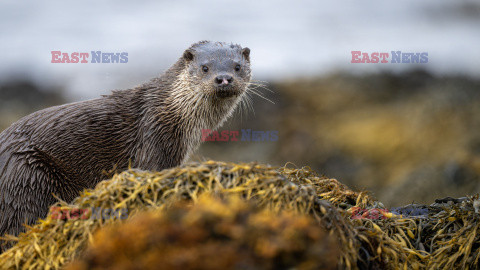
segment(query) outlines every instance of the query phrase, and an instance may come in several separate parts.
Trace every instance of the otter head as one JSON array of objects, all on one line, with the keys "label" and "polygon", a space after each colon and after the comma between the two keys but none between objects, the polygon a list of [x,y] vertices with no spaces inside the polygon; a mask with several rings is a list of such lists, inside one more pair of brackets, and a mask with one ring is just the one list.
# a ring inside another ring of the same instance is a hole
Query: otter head
[{"label": "otter head", "polygon": [[166,97],[162,100],[165,104],[159,114],[164,114],[164,119],[180,118],[179,124],[175,128],[182,131],[185,137],[183,142],[186,146],[187,152],[184,156],[184,160],[188,159],[189,154],[198,147],[205,130],[215,130],[229,118],[241,102],[247,102],[251,76],[250,61],[250,50],[237,45],[218,42],[203,41],[194,44],[184,52],[182,56],[166,73],[165,77],[159,80],[159,83],[171,83],[167,88]]},{"label": "otter head", "polygon": [[242,97],[248,86],[251,78],[250,61],[250,49],[236,45],[219,42],[210,42],[204,41],[195,44],[185,51],[183,55],[186,70],[191,78],[195,78],[190,81],[195,91],[200,91],[204,97],[211,97],[215,99],[238,99]]}]

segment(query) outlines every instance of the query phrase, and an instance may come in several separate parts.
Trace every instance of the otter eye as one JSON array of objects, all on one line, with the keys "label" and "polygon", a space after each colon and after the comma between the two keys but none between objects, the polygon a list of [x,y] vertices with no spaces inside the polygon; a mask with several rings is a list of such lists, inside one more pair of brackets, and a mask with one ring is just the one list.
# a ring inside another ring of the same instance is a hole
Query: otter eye
[{"label": "otter eye", "polygon": [[207,66],[203,66],[202,69],[204,73],[205,71],[205,73],[209,71],[209,68]]},{"label": "otter eye", "polygon": [[236,65],[235,67],[235,71],[240,71],[241,67],[240,65]]}]

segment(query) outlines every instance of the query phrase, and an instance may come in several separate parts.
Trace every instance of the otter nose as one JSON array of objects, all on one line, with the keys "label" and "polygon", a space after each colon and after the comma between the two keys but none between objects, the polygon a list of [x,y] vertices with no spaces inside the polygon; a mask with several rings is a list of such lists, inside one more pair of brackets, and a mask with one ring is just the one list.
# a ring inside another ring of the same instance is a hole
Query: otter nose
[{"label": "otter nose", "polygon": [[225,85],[224,86],[231,84],[233,81],[233,77],[230,75],[220,75],[215,78],[215,83],[219,86]]}]

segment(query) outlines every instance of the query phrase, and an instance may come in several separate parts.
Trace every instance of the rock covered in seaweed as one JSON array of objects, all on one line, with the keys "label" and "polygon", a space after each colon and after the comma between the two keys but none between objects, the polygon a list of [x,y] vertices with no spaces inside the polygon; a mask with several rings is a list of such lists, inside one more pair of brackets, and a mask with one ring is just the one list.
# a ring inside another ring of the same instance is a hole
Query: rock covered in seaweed
[{"label": "rock covered in seaweed", "polygon": [[[441,205],[441,211],[432,212],[425,216],[384,215],[381,219],[360,218],[352,220],[352,214],[359,209],[367,209],[367,213],[384,209],[382,204],[366,194],[353,191],[336,180],[320,176],[309,168],[274,167],[253,163],[242,164],[209,161],[201,163],[194,163],[158,172],[130,170],[114,176],[111,180],[102,182],[93,190],[86,190],[71,204],[59,203],[55,209],[72,213],[76,209],[95,208],[119,210],[128,209],[127,223],[137,215],[152,223],[153,228],[145,228],[146,232],[155,228],[176,227],[186,229],[185,224],[176,221],[173,213],[186,217],[195,212],[190,212],[189,207],[200,213],[209,212],[208,207],[202,210],[196,209],[202,205],[202,196],[210,197],[220,205],[231,196],[242,199],[236,201],[240,210],[246,200],[245,217],[254,217],[263,211],[277,215],[286,227],[301,228],[295,231],[299,241],[306,247],[303,251],[314,252],[316,240],[305,234],[310,225],[301,226],[289,218],[309,220],[316,223],[320,230],[328,231],[339,251],[336,262],[341,269],[432,269],[479,268],[480,215],[476,213],[478,206],[478,197],[469,197],[458,203]],[[109,242],[105,238],[113,228],[93,237],[94,233],[103,227],[126,222],[118,218],[60,218],[52,211],[48,217],[17,238],[6,237],[18,243],[0,256],[0,269],[59,269],[69,262],[80,257],[89,245],[93,248],[117,243],[118,239]],[[235,230],[257,230],[262,233],[262,229],[240,220],[234,225],[228,222],[232,238]],[[129,249],[141,259],[145,259],[132,244]],[[225,250],[234,248],[239,242],[227,241],[219,244],[233,244]],[[178,240],[188,236],[180,232],[174,236]],[[275,223],[273,218],[266,218],[265,224]],[[222,221],[225,216],[217,215],[216,220]],[[157,213],[151,216],[144,211],[153,211]],[[247,254],[255,254],[256,250],[248,250]],[[168,232],[163,230],[157,234],[164,235]],[[200,231],[206,229],[199,222]],[[322,258],[321,262],[329,262],[328,258]],[[133,232],[128,237],[137,237]],[[152,253],[157,249],[152,244]],[[230,201],[229,207],[236,209]],[[208,237],[206,242],[216,239]],[[105,239],[103,244],[98,239]],[[222,263],[233,263],[227,260]]]}]

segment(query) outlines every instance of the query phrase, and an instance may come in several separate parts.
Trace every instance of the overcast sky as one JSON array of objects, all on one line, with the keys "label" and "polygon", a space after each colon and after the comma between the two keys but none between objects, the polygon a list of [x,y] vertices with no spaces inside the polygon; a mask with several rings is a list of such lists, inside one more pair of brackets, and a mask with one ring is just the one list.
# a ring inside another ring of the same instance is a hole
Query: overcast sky
[{"label": "overcast sky", "polygon": [[[227,1],[223,0],[153,1],[85,1],[68,4],[64,1],[32,1],[28,3],[21,1],[7,0],[0,3],[0,81],[16,78],[27,78],[46,85],[64,85],[72,99],[86,99],[106,93],[115,88],[130,88],[157,75],[173,64],[187,47],[200,40],[208,40],[234,42],[250,48],[255,78],[272,80],[298,76],[320,75],[340,70],[359,73],[383,70],[393,70],[397,71],[418,67],[427,69],[437,74],[463,74],[479,77],[480,67],[480,1],[412,0],[397,2],[379,0],[373,1],[293,1],[289,0],[263,1]],[[428,64],[351,64],[351,51],[376,52],[391,52],[392,50],[412,53],[428,52]],[[65,64],[51,63],[51,51],[60,51],[69,53],[99,51],[111,53],[128,52],[128,64]]]}]

